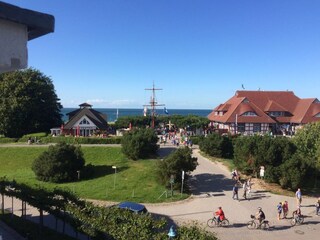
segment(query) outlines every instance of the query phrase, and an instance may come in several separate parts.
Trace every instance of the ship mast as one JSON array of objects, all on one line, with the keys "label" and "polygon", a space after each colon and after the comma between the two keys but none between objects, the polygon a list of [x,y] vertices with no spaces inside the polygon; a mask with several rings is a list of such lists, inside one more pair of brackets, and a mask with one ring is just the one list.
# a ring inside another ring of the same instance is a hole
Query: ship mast
[{"label": "ship mast", "polygon": [[149,104],[143,106],[146,107],[151,107],[152,124],[152,128],[156,127],[155,126],[155,122],[156,108],[158,106],[166,106],[163,104],[158,104],[158,103],[155,96],[155,91],[162,90],[161,88],[155,88],[155,86],[153,82],[153,87],[151,88],[146,88],[145,90],[153,91],[152,92],[152,97],[151,95]]}]

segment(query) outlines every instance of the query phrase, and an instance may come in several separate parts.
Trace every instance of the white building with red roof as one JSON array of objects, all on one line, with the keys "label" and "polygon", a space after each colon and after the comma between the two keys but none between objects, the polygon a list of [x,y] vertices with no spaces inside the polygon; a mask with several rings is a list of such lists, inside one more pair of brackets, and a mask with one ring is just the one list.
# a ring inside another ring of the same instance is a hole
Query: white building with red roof
[{"label": "white building with red roof", "polygon": [[234,96],[224,103],[216,107],[208,116],[209,119],[215,127],[221,131],[226,131],[234,134],[238,133],[249,134],[261,133],[263,134],[271,132],[275,134],[293,134],[297,128],[305,124],[318,121],[320,120],[320,101],[316,98],[301,99],[295,95],[292,91],[237,91]]}]

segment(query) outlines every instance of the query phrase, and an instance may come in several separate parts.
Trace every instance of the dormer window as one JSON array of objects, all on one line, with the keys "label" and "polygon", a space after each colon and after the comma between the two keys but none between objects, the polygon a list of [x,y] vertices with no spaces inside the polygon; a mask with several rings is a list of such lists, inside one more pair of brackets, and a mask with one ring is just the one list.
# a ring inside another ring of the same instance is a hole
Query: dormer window
[{"label": "dormer window", "polygon": [[315,115],[316,118],[320,118],[320,113],[319,113]]},{"label": "dormer window", "polygon": [[89,125],[90,123],[86,118],[82,118],[84,119],[80,122],[80,125]]},{"label": "dormer window", "polygon": [[244,113],[240,116],[257,116],[257,114],[256,113],[252,111],[249,111]]},{"label": "dormer window", "polygon": [[277,111],[271,111],[273,112],[269,112],[269,115],[273,117],[280,117],[285,116],[285,112]]}]

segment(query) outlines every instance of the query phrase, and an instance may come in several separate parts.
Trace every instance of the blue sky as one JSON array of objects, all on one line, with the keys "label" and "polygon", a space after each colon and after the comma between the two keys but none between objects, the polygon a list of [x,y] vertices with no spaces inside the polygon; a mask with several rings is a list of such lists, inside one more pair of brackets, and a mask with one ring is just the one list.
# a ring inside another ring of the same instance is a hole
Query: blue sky
[{"label": "blue sky", "polygon": [[55,33],[28,42],[29,66],[34,67],[52,78],[58,96],[64,107],[76,107],[83,102],[88,102],[99,108],[140,108],[149,101],[151,92],[144,89],[154,85],[164,90],[156,91],[158,102],[165,104],[168,109],[182,108],[187,109],[211,109],[231,98],[237,90],[241,90],[242,83],[246,90],[293,90],[297,96],[303,98],[320,98],[320,1],[316,0],[167,0],[58,0],[51,1],[34,0],[1,0],[21,7],[55,15]]}]

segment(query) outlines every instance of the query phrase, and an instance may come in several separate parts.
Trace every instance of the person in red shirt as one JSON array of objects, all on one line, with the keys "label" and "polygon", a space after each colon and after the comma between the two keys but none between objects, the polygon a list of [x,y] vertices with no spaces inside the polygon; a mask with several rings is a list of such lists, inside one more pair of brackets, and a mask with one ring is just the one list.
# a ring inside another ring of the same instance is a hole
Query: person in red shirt
[{"label": "person in red shirt", "polygon": [[217,222],[220,224],[223,219],[224,221],[225,217],[224,213],[221,207],[219,207],[217,211],[215,213],[216,216],[219,216],[217,218]]}]

